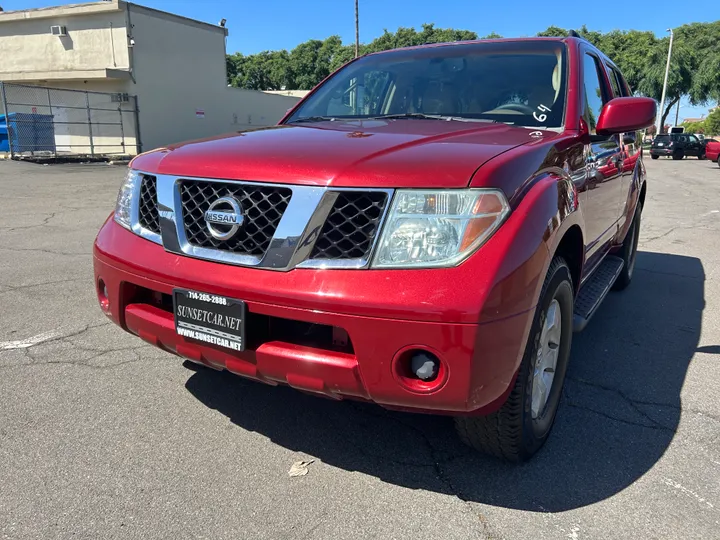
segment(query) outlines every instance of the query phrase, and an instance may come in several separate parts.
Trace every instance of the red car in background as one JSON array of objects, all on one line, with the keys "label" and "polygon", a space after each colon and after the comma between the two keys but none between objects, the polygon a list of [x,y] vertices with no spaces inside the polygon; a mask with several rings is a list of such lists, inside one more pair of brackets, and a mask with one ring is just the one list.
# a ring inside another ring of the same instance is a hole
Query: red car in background
[{"label": "red car in background", "polygon": [[717,162],[720,166],[720,160],[718,159],[720,155],[720,141],[713,139],[705,139],[706,147],[706,158],[712,161]]}]

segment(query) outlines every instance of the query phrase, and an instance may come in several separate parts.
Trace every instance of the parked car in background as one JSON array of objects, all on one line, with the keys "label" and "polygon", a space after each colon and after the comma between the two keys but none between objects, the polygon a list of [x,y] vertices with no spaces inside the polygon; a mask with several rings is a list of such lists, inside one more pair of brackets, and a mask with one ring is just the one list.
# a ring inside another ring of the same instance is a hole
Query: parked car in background
[{"label": "parked car in background", "polygon": [[573,332],[583,330],[611,288],[623,290],[633,279],[643,205],[647,188],[642,148],[635,144],[635,132],[654,124],[656,101],[633,96],[617,66],[590,43],[574,36],[439,44],[368,54],[345,65],[307,96],[278,125],[162,148],[133,159],[114,211],[99,231],[94,248],[95,287],[101,308],[112,321],[150,343],[194,362],[274,385],[279,383],[322,396],[370,401],[387,408],[454,416],[459,437],[472,447],[506,460],[521,461],[533,455],[548,437],[560,403]]},{"label": "parked car in background", "polygon": [[670,157],[675,160],[680,160],[687,156],[694,156],[700,159],[705,159],[705,145],[695,134],[675,133],[657,135],[653,141],[650,151],[651,159],[657,159],[662,156]]},{"label": "parked car in background", "polygon": [[717,162],[720,167],[719,154],[720,156],[720,141],[713,139],[705,139],[705,150],[707,159]]}]

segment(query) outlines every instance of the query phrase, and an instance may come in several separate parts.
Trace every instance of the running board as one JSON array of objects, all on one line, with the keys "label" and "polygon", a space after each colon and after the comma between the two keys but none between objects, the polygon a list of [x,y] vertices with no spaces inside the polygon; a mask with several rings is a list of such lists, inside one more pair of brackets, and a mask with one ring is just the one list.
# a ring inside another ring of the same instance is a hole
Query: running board
[{"label": "running board", "polygon": [[623,259],[615,256],[607,256],[597,269],[593,273],[589,279],[583,284],[575,301],[573,324],[573,332],[581,332],[586,326],[599,307],[618,277],[624,265]]}]

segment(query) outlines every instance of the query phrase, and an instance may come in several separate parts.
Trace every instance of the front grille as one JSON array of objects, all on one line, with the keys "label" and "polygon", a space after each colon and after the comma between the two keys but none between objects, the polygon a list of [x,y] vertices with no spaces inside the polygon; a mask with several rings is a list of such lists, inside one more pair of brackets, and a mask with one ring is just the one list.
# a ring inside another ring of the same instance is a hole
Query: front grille
[{"label": "front grille", "polygon": [[350,191],[340,192],[319,236],[311,255],[311,259],[360,259],[368,256],[378,229],[384,208],[387,202],[387,194],[383,192],[369,192]]},{"label": "front grille", "polygon": [[143,176],[140,189],[139,214],[139,222],[142,227],[155,233],[160,234],[160,229],[157,198],[157,182],[155,176]]},{"label": "front grille", "polygon": [[[184,180],[180,182],[180,189],[182,204],[184,227],[188,242],[196,246],[228,251],[238,254],[260,256],[264,255],[292,196],[292,191],[287,188],[242,184]],[[222,197],[234,197],[242,208],[244,216],[243,224],[234,236],[226,240],[220,240],[213,237],[208,230],[204,215],[214,201]]]}]

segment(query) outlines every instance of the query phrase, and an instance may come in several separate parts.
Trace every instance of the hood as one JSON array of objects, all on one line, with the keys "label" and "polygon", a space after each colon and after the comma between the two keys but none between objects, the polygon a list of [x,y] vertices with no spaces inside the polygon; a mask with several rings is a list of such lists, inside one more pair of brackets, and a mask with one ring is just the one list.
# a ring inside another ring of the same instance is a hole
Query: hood
[{"label": "hood", "polygon": [[146,172],[172,175],[267,182],[345,187],[464,187],[468,185],[475,171],[487,161],[515,147],[533,141],[530,129],[494,124],[415,119],[329,122],[274,126],[175,145],[139,156],[133,162],[133,167]]}]

